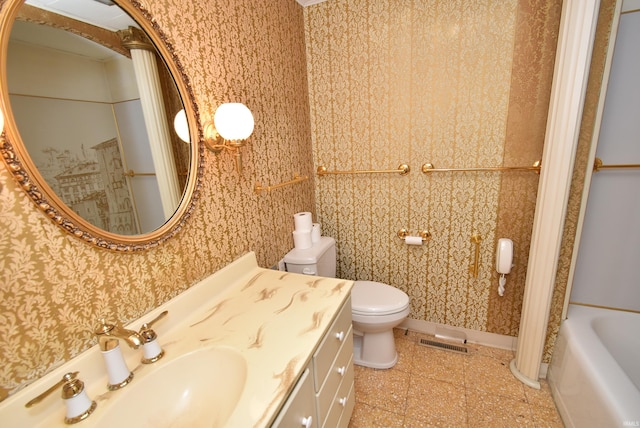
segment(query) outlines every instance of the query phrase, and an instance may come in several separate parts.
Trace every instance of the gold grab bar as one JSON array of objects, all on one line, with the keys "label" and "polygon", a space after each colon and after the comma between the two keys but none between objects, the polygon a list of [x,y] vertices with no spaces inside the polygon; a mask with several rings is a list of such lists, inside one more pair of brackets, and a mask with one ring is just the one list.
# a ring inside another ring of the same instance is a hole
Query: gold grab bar
[{"label": "gold grab bar", "polygon": [[310,178],[307,176],[299,176],[296,172],[293,179],[286,182],[283,182],[275,185],[267,186],[263,186],[257,181],[254,187],[255,194],[259,194],[263,191],[269,192],[275,189],[289,185],[297,183],[308,180]]},{"label": "gold grab bar", "polygon": [[[149,173],[151,172],[143,173],[138,173],[132,170],[127,171],[123,172],[123,175],[127,177],[146,176],[156,176],[156,173]],[[189,172],[182,172],[178,174],[182,176],[187,176]]]},{"label": "gold grab bar", "polygon": [[475,244],[475,252],[474,261],[472,265],[470,265],[470,271],[473,277],[476,278],[478,277],[479,266],[479,262],[480,242],[483,240],[479,234],[475,234],[471,236],[471,243]]},{"label": "gold grab bar", "polygon": [[528,167],[489,167],[467,168],[435,168],[433,164],[429,163],[422,164],[422,172],[426,174],[434,172],[479,172],[502,171],[531,171],[535,172],[539,174],[541,167],[541,161],[536,161],[532,166]]},{"label": "gold grab bar", "polygon": [[410,171],[410,167],[406,164],[400,164],[397,169],[383,170],[361,170],[339,171],[327,171],[326,167],[322,166],[318,166],[317,170],[317,174],[320,176],[326,175],[349,174],[365,174],[388,173],[398,173],[401,175],[407,175]]},{"label": "gold grab bar", "polygon": [[145,176],[154,176],[157,174],[153,173],[138,173],[132,170],[130,170],[124,172],[123,175],[128,177]]},{"label": "gold grab bar", "polygon": [[593,170],[595,172],[601,171],[599,170],[604,169],[631,169],[640,168],[640,164],[623,164],[607,165],[603,165],[603,161],[599,158],[596,157],[595,160]]}]

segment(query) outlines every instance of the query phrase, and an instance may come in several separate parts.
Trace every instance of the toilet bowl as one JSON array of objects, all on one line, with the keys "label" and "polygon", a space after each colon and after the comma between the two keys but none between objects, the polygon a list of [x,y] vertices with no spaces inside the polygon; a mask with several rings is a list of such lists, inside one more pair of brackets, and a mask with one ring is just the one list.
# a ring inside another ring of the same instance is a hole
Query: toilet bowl
[{"label": "toilet bowl", "polygon": [[409,313],[409,299],[406,293],[398,289],[382,283],[369,281],[356,281],[352,290],[352,319],[354,330],[354,363],[363,366],[379,369],[391,368],[396,364],[398,359],[393,332],[393,328],[402,323],[407,317]]},{"label": "toilet bowl", "polygon": [[[355,281],[351,294],[352,310],[352,320],[354,332],[354,364],[379,369],[385,369],[393,367],[397,362],[398,358],[394,340],[393,329],[404,321],[409,313],[409,298],[407,294],[397,288],[379,282],[369,281]],[[336,258],[335,239],[324,236],[309,249],[294,249],[285,255],[284,260],[287,271],[291,272],[329,277],[336,277]]]}]

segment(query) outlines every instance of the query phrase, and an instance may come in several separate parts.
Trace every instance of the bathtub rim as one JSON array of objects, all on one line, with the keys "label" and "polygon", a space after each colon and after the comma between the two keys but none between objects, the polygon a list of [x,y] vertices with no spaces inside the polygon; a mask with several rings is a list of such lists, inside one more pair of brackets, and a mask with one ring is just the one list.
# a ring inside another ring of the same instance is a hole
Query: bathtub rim
[{"label": "bathtub rim", "polygon": [[[635,386],[603,343],[592,325],[593,320],[604,317],[629,317],[640,318],[640,314],[572,303],[569,305],[567,318],[561,324],[549,370],[548,378],[550,389],[564,423],[569,427],[584,425],[574,423],[575,409],[595,398],[603,405],[601,409],[590,408],[588,413],[600,410],[600,416],[608,421],[608,426],[624,426],[625,421],[640,425],[640,410],[637,410],[640,399],[640,390]],[[584,376],[582,385],[589,388],[581,388],[579,396],[569,396],[564,394],[567,380],[563,378],[563,369],[569,364],[580,364],[580,374]],[[571,337],[578,336],[586,340],[581,341],[567,341],[567,336]],[[605,366],[610,368],[605,373],[597,368]],[[571,352],[572,359],[567,362],[565,354]]]}]

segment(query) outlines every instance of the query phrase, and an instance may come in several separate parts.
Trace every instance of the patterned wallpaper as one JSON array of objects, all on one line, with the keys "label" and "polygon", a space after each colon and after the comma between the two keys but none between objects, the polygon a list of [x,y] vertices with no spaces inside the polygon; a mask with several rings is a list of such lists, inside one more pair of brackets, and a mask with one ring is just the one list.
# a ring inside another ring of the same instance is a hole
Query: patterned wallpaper
[{"label": "patterned wallpaper", "polygon": [[94,248],[66,235],[39,211],[18,187],[4,167],[0,170],[0,400],[96,343],[91,332],[98,317],[103,316],[126,323],[141,316],[249,250],[255,250],[261,266],[271,266],[292,247],[293,213],[300,211],[314,211],[314,179],[258,196],[253,191],[254,183],[275,184],[292,179],[294,173],[313,176],[305,56],[303,10],[294,0],[271,0],[267,2],[248,0],[218,1],[192,0],[144,0],[142,4],[154,17],[172,45],[190,80],[203,122],[210,119],[218,104],[229,101],[243,101],[253,112],[257,124],[249,145],[244,151],[244,170],[240,178],[235,171],[232,157],[206,154],[200,198],[192,216],[179,234],[161,247],[134,254],[120,254]]},{"label": "patterned wallpaper", "polygon": [[[339,247],[339,275],[344,278],[383,281],[406,291],[412,300],[410,318],[515,336],[518,330],[538,179],[532,172],[469,172],[421,174],[420,166],[428,161],[438,167],[530,166],[541,157],[562,1],[446,0],[333,0],[304,9],[314,163],[330,170],[392,169],[405,162],[413,168],[409,175],[334,175],[316,178],[317,213],[325,234],[336,237]],[[512,238],[515,248],[515,266],[507,281],[505,298],[497,295],[498,276],[495,270],[495,248],[499,237]],[[433,239],[421,247],[408,247],[395,236],[400,228],[431,231]],[[476,250],[470,239],[475,232],[481,235],[479,277],[473,278],[468,271]]]},{"label": "patterned wallpaper", "polygon": [[[427,161],[439,167],[528,166],[541,155],[561,0],[410,0],[332,0],[303,9],[293,0],[141,0],[171,42],[192,86],[202,121],[210,120],[218,103],[241,100],[253,111],[257,126],[244,155],[244,173],[238,178],[231,158],[206,154],[201,195],[191,218],[179,235],[162,246],[143,253],[121,254],[95,249],[64,234],[34,207],[3,167],[0,172],[0,400],[96,343],[90,331],[99,315],[127,322],[151,310],[247,251],[255,250],[261,266],[272,266],[291,246],[292,214],[299,211],[315,211],[325,233],[339,242],[339,273],[342,277],[385,281],[410,293],[413,318],[510,335],[517,335],[538,176],[531,173],[444,173],[425,177],[418,169]],[[497,297],[497,275],[493,268],[495,243],[500,236],[514,239],[516,267],[508,277],[506,297]],[[314,170],[321,163],[330,169],[393,168],[404,161],[412,166],[410,175],[315,177]],[[425,227],[434,235],[432,241],[421,247],[406,247],[395,235],[402,226],[414,232]],[[291,179],[295,172],[312,177],[309,181],[258,196],[253,193],[254,183],[275,184]],[[482,236],[479,277],[475,280],[467,273],[473,250],[470,238],[474,232]]]}]

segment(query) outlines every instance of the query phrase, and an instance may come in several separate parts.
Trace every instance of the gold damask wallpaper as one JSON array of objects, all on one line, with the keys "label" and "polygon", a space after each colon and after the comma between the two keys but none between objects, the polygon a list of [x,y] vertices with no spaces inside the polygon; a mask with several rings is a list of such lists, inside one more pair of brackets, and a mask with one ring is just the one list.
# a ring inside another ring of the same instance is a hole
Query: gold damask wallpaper
[{"label": "gold damask wallpaper", "polygon": [[[343,277],[384,281],[407,291],[412,300],[411,318],[511,335],[517,334],[538,175],[523,172],[422,174],[419,167],[428,161],[437,167],[528,166],[541,157],[561,0],[329,0],[303,9],[295,0],[140,0],[171,42],[192,86],[203,124],[221,102],[242,101],[253,111],[257,126],[244,153],[244,173],[236,175],[232,157],[206,153],[200,197],[191,218],[176,237],[160,247],[142,253],[120,254],[94,248],[64,234],[34,207],[4,168],[0,169],[0,400],[96,343],[90,331],[100,315],[126,323],[141,316],[249,250],[255,250],[261,266],[273,266],[292,246],[293,213],[312,210],[327,235],[336,237],[339,247],[339,274]],[[498,297],[493,255],[498,237],[511,237],[515,244],[515,267],[508,278],[505,297]],[[323,163],[328,169],[388,169],[405,162],[413,168],[409,175],[315,176],[315,167]],[[423,247],[407,247],[395,235],[403,226],[413,232],[428,228],[434,238]],[[297,172],[312,179],[259,196],[253,192],[254,183],[275,184],[289,180]],[[482,236],[478,279],[468,274],[474,248],[469,239],[476,232]]]},{"label": "gold damask wallpaper", "polygon": [[315,211],[313,180],[258,196],[253,191],[254,183],[275,184],[288,180],[296,173],[313,176],[305,56],[303,10],[294,0],[271,0],[267,2],[250,0],[216,1],[192,0],[145,0],[140,3],[153,16],[173,47],[190,80],[203,123],[211,118],[216,107],[222,102],[237,101],[245,103],[253,112],[257,126],[244,152],[244,170],[241,177],[235,172],[232,156],[217,157],[211,153],[206,153],[201,193],[193,215],[179,234],[161,247],[134,254],[120,254],[94,248],[66,235],[38,210],[16,184],[3,165],[0,169],[0,400],[96,343],[91,332],[99,316],[127,322],[139,317],[225,265],[247,251],[255,250],[261,266],[271,266],[292,247],[293,213],[300,211]]},{"label": "gold damask wallpaper", "polygon": [[[562,1],[435,0],[332,0],[304,9],[314,163],[330,170],[392,169],[405,162],[413,169],[408,175],[333,175],[316,178],[317,215],[325,233],[338,239],[340,277],[382,281],[406,291],[412,300],[410,318],[514,336],[518,331],[538,179],[533,172],[455,172],[422,174],[419,167],[428,162],[442,168],[509,166],[529,166],[541,158]],[[498,297],[494,255],[498,237],[512,238],[515,247],[514,268],[507,280],[505,297]],[[434,239],[419,248],[405,245],[395,234],[402,228],[431,231]],[[481,235],[479,276],[475,278],[468,272],[476,249],[469,239],[476,233]]]}]

